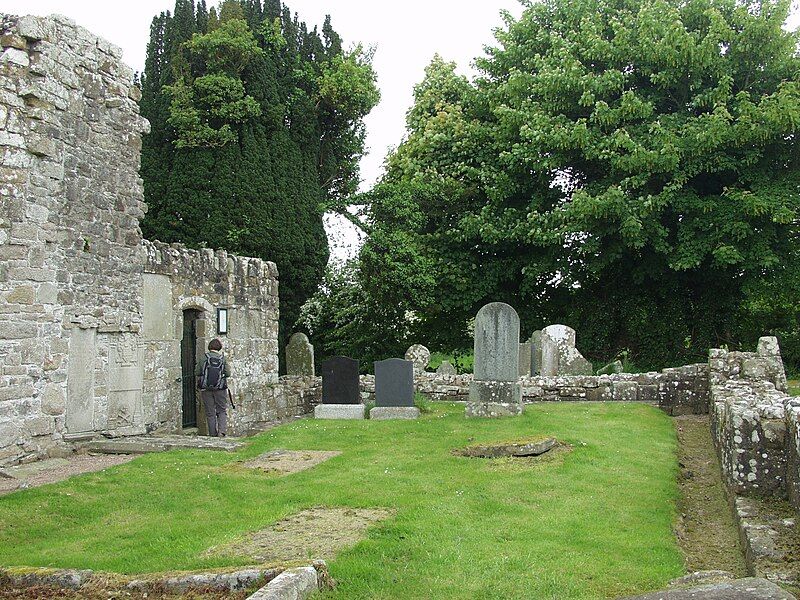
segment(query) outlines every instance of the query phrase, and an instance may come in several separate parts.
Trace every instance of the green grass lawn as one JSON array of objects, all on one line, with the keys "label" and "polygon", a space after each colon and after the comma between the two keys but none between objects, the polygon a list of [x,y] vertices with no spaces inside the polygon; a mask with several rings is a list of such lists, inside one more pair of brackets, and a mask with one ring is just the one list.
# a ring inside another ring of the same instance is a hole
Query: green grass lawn
[{"label": "green grass lawn", "polygon": [[[653,407],[635,404],[544,404],[527,407],[524,417],[498,420],[465,420],[462,406],[435,403],[433,412],[416,421],[299,421],[257,436],[247,449],[236,454],[190,451],[148,455],[110,470],[0,498],[0,565],[69,567],[135,573],[232,565],[235,560],[200,558],[203,550],[312,506],[393,507],[397,516],[371,529],[368,537],[328,563],[339,588],[323,595],[330,599],[482,599],[611,598],[657,588],[683,572],[682,559],[672,531],[677,491],[674,429],[670,418]],[[507,440],[548,434],[572,445],[574,450],[538,464],[454,457],[449,450],[472,443]],[[279,478],[225,466],[273,448],[341,450],[343,454],[307,471]]]},{"label": "green grass lawn", "polygon": [[788,380],[788,390],[790,395],[796,396],[800,396],[800,380]]}]

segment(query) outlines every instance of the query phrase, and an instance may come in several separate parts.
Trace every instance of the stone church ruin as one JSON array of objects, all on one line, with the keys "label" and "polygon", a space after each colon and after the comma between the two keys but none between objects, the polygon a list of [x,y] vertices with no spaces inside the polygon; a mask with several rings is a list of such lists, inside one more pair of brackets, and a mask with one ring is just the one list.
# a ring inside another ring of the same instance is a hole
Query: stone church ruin
[{"label": "stone church ruin", "polygon": [[121,436],[157,431],[172,432],[199,425],[192,372],[195,358],[212,338],[220,335],[233,368],[236,409],[231,416],[231,434],[240,434],[268,421],[307,412],[310,407],[292,403],[278,384],[278,274],[274,263],[207,250],[191,250],[142,239],[139,223],[146,210],[139,175],[141,136],[150,127],[138,111],[139,89],[133,84],[133,71],[121,61],[121,50],[65,18],[0,15],[0,341],[0,465],[55,454],[68,442],[98,435]]}]

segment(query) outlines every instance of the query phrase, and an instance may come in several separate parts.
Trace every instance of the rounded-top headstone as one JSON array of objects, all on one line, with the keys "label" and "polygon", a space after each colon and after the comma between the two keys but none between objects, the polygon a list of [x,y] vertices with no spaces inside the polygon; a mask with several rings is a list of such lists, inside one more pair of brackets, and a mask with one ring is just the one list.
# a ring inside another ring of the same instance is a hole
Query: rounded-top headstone
[{"label": "rounded-top headstone", "polygon": [[542,335],[547,335],[551,340],[568,347],[576,347],[576,334],[575,330],[568,326],[560,324],[555,324],[547,327],[542,331]]},{"label": "rounded-top headstone", "polygon": [[420,344],[414,344],[408,348],[405,354],[405,359],[412,362],[415,371],[425,371],[429,364],[431,355],[430,350],[426,347]]},{"label": "rounded-top headstone", "polygon": [[475,322],[474,347],[474,378],[478,381],[496,381],[517,382],[518,376],[520,319],[516,311],[509,305],[498,301],[483,306],[477,314]]},{"label": "rounded-top headstone", "polygon": [[286,363],[287,375],[313,377],[315,376],[314,359],[314,350],[306,335],[298,332],[291,336],[285,350],[286,354]]}]

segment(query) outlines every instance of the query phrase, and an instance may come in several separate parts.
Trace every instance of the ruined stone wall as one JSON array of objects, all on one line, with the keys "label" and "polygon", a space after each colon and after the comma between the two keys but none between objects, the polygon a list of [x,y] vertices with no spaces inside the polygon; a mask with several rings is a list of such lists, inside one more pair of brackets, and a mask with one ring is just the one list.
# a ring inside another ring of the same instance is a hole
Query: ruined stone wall
[{"label": "ruined stone wall", "polygon": [[[108,419],[108,404],[120,404],[118,414],[137,407],[108,383],[108,366],[125,372],[127,361],[137,358],[134,337],[141,326],[141,262],[139,258],[140,231],[137,223],[145,211],[139,174],[140,134],[149,127],[137,110],[138,89],[132,84],[133,72],[120,61],[121,51],[63,17],[44,18],[0,16],[0,266],[0,461],[40,453],[53,446],[64,432],[83,429],[124,427],[133,414],[124,414],[121,422]],[[72,420],[65,409],[70,399],[86,403],[90,384],[96,391],[97,412]],[[70,364],[69,353],[77,357]]]},{"label": "ruined stone wall", "polygon": [[[197,354],[202,357],[210,340],[217,336],[224,342],[224,352],[232,367],[233,377],[231,384],[236,411],[229,411],[229,433],[236,435],[251,430],[259,423],[289,416],[275,404],[273,387],[278,381],[278,292],[277,269],[274,263],[231,255],[223,251],[189,250],[181,246],[145,241],[142,246],[144,254],[143,325],[145,418],[148,428],[180,429],[181,423],[181,342],[185,309],[201,310],[197,333]],[[216,308],[226,308],[228,312],[228,334],[218,334]],[[290,414],[298,414],[294,405]]]},{"label": "ruined stone wall", "polygon": [[712,436],[719,456],[724,478],[732,494],[785,497],[791,486],[797,487],[797,473],[787,469],[788,464],[798,464],[798,449],[790,442],[798,427],[795,403],[786,393],[786,379],[777,340],[773,337],[764,337],[759,340],[757,352],[730,352],[724,349],[712,349],[709,353],[709,362],[712,406],[711,415]]},{"label": "ruined stone wall", "polygon": [[141,135],[149,126],[138,110],[139,90],[133,83],[133,72],[121,61],[121,51],[65,18],[0,15],[0,465],[69,450],[68,442],[96,435],[134,435],[159,429],[173,431],[181,428],[181,347],[184,309],[200,310],[197,343],[201,350],[216,331],[216,308],[227,307],[230,326],[225,348],[233,365],[237,407],[232,417],[232,434],[248,430],[263,422],[304,412],[303,405],[286,398],[277,382],[277,272],[273,263],[208,251],[194,251],[143,241],[138,223],[146,211],[139,174]]}]

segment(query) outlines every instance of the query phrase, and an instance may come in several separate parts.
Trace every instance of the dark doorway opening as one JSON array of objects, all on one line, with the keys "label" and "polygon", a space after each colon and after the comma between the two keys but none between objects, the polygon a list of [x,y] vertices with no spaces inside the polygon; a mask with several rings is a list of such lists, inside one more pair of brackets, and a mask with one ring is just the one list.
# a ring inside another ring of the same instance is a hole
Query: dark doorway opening
[{"label": "dark doorway opening", "polygon": [[188,309],[183,312],[183,335],[181,343],[182,387],[182,424],[183,428],[197,427],[197,394],[195,373],[197,342],[197,322],[201,317],[201,311],[194,309]]}]

